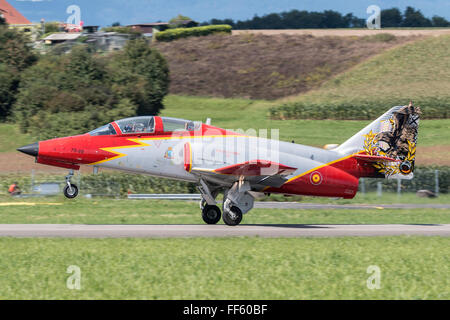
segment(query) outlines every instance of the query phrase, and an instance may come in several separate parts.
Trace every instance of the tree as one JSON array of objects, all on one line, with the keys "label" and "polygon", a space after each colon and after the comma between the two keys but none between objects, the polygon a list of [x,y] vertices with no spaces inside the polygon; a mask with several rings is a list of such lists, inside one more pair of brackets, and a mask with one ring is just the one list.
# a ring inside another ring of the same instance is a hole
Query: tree
[{"label": "tree", "polygon": [[157,114],[163,106],[162,101],[168,91],[169,73],[166,60],[154,49],[149,46],[144,39],[128,42],[123,51],[107,56],[98,56],[90,52],[85,45],[75,46],[69,54],[59,55],[47,54],[36,64],[22,72],[21,81],[17,101],[14,105],[13,112],[14,118],[20,125],[22,131],[27,132],[39,139],[46,139],[54,137],[84,133],[111,121],[140,114]]},{"label": "tree", "polygon": [[8,67],[6,64],[0,63],[0,119],[3,120],[9,116],[11,108],[14,103],[16,99],[17,90],[19,82],[19,76],[18,72],[13,69]]},{"label": "tree", "polygon": [[169,27],[171,28],[190,27],[194,27],[198,26],[198,23],[192,20],[190,17],[181,15],[182,14],[178,14],[177,16],[169,20]]},{"label": "tree", "polygon": [[3,121],[10,115],[12,107],[16,100],[16,96],[18,92],[18,88],[20,80],[20,72],[24,70],[36,62],[37,57],[29,45],[28,39],[20,33],[14,30],[10,29],[5,25],[0,25],[0,121]]},{"label": "tree", "polygon": [[322,29],[323,28],[341,28],[348,27],[348,25],[345,25],[342,15],[338,12],[331,10],[325,10],[323,14],[323,20],[321,24]]},{"label": "tree", "polygon": [[402,24],[403,27],[431,27],[432,25],[430,20],[424,17],[420,10],[415,10],[415,9],[411,7],[407,7],[404,13],[404,16]]},{"label": "tree", "polygon": [[434,15],[432,19],[432,23],[433,27],[450,27],[450,22],[444,18],[439,16]]},{"label": "tree", "polygon": [[386,9],[381,11],[381,26],[384,27],[400,27],[402,24],[403,19],[400,10],[397,8],[393,8],[389,9]]},{"label": "tree", "polygon": [[[211,19],[209,23],[205,22],[201,25],[216,24],[226,24],[230,25],[235,29],[287,29],[310,28],[337,28],[360,27],[365,27],[366,20],[355,16],[351,13],[344,15],[338,12],[331,10],[326,10],[322,12],[308,11],[300,11],[295,9],[287,12],[277,13],[271,13],[261,17],[256,15],[251,19],[235,22],[231,19]],[[441,17],[435,16],[432,21],[424,17],[420,11],[408,6],[403,16],[398,8],[385,9],[381,11],[381,19],[382,27],[426,27],[435,26],[444,27],[448,26],[448,21]]]},{"label": "tree", "polygon": [[169,86],[169,70],[167,62],[157,49],[149,46],[145,39],[136,39],[128,42],[123,51],[115,55],[111,65],[115,90],[121,93],[121,97],[129,99],[138,106],[137,115],[156,115],[163,107],[162,99],[167,95]]},{"label": "tree", "polygon": [[[116,109],[121,107],[120,99],[112,90],[104,60],[92,55],[84,45],[80,45],[73,48],[70,54],[60,56],[49,54],[40,59],[38,63],[22,72],[20,87],[17,101],[13,108],[13,114],[15,119],[20,125],[22,131],[27,132],[40,139],[46,139],[58,136],[84,133],[113,120],[110,115],[118,113]],[[129,106],[127,116],[132,116],[136,114],[136,105],[133,111]]]},{"label": "tree", "polygon": [[37,56],[31,48],[29,40],[26,36],[16,30],[10,29],[5,26],[0,26],[0,63],[4,63],[9,66],[21,71],[35,63],[37,60]]},{"label": "tree", "polygon": [[51,33],[55,33],[60,31],[60,26],[59,22],[46,22],[44,25],[44,33],[46,34]]},{"label": "tree", "polygon": [[70,55],[62,57],[62,63],[65,70],[63,80],[67,89],[76,89],[82,87],[89,87],[100,82],[104,79],[106,71],[104,66],[101,62],[101,60],[95,59],[86,46],[80,45],[73,48]]}]

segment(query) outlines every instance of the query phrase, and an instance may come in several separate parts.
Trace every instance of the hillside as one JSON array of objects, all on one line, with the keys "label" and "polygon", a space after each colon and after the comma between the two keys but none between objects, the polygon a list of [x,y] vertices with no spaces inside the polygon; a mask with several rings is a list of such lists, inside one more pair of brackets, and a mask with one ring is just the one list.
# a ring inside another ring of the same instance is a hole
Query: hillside
[{"label": "hillside", "polygon": [[397,37],[387,34],[359,37],[314,37],[310,35],[293,35],[281,34],[269,35],[245,33],[238,35],[214,35],[203,37],[193,37],[165,43],[156,43],[157,47],[168,60],[171,72],[171,80],[170,93],[177,94],[223,97],[239,97],[255,99],[273,99],[303,93],[318,86],[335,75],[354,66],[365,59],[395,46],[418,38],[418,36]]},{"label": "hillside", "polygon": [[426,116],[426,112],[437,114],[436,118],[442,118],[436,110],[441,110],[449,116],[450,102],[450,35],[444,35],[437,37],[430,37],[387,51],[368,60],[326,82],[317,90],[278,101],[279,105],[284,103],[322,106],[339,105],[356,108],[362,105],[370,107],[377,107],[381,105],[393,103],[404,103],[410,100],[421,106]]}]

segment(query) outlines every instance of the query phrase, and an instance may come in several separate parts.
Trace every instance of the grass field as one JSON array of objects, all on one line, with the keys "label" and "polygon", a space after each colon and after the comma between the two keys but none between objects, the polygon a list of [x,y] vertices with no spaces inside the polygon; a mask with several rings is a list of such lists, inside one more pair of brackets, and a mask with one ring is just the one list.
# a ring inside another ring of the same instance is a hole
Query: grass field
[{"label": "grass field", "polygon": [[[445,237],[374,237],[266,239],[256,237],[238,238],[132,239],[32,239],[0,238],[0,299],[450,299],[448,274],[450,239]],[[13,199],[2,197],[0,201],[0,224],[18,223],[109,224],[203,224],[197,202],[87,199],[66,200],[61,197],[41,199]],[[405,210],[400,209],[392,210],[368,209],[364,210],[286,210],[256,209],[244,217],[244,223],[255,224],[369,224],[398,223],[431,224],[450,223],[450,210],[423,209]],[[81,290],[69,290],[66,285],[68,266],[78,266],[81,271]],[[376,265],[381,269],[381,289],[369,290],[365,284],[370,275],[366,268]],[[382,199],[388,202],[449,202],[448,195],[437,199],[420,199],[408,194],[397,200],[392,195]],[[355,202],[371,204],[376,203],[376,197],[370,194],[357,198]],[[347,203],[343,200],[327,200],[332,203]],[[308,198],[308,203],[325,199]]]},{"label": "grass field", "polygon": [[[149,200],[110,200],[106,199],[90,200],[83,199],[69,200],[58,197],[58,198],[22,200],[13,201],[6,199],[0,203],[0,224],[7,224],[145,224],[203,224],[198,202]],[[375,200],[361,200],[356,202],[372,204],[373,208],[345,210],[302,210],[280,209],[254,209],[248,214],[244,216],[243,223],[248,224],[389,224],[393,223],[406,224],[439,224],[450,223],[450,209],[377,209]],[[406,197],[405,201],[410,202],[435,203],[432,201],[408,200],[414,197]],[[441,203],[449,203],[449,196],[441,198]],[[386,199],[386,203],[401,202],[390,199]],[[347,203],[331,200],[327,203]]]},{"label": "grass field", "polygon": [[17,125],[13,125],[15,124],[0,123],[0,152],[10,152],[15,151],[19,147],[31,143],[35,142],[33,138],[26,134],[21,133]]},{"label": "grass field", "polygon": [[[383,237],[379,238],[263,239],[259,238],[231,238],[208,239],[204,238],[174,239],[0,239],[2,262],[0,266],[0,299],[330,299],[450,299],[450,280],[448,276],[450,238],[435,237]],[[81,290],[69,290],[66,285],[69,275],[66,270],[70,266],[78,266],[81,272]],[[367,272],[369,266],[378,266],[381,272],[380,289],[367,289],[367,280],[372,274]]]},{"label": "grass field", "polygon": [[[258,100],[210,98],[178,96],[170,95],[165,98],[165,108],[162,112],[163,116],[176,117],[204,121],[209,117],[212,118],[212,125],[232,129],[279,129],[281,141],[290,141],[308,145],[321,146],[331,143],[343,143],[372,121],[332,120],[272,120],[268,118],[268,110],[272,103]],[[419,132],[419,146],[450,145],[450,118],[440,120],[421,120]],[[387,106],[387,110],[392,106]]]}]

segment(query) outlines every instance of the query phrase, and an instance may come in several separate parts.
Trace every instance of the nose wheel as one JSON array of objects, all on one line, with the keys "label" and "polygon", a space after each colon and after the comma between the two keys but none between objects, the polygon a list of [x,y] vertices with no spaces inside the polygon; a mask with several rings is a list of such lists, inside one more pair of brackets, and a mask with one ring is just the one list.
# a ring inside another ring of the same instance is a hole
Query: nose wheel
[{"label": "nose wheel", "polygon": [[70,199],[77,197],[78,193],[78,187],[74,184],[70,184],[65,186],[63,192],[66,197]]},{"label": "nose wheel", "polygon": [[78,187],[70,181],[74,174],[73,170],[72,169],[66,177],[65,176],[66,181],[66,185],[64,188],[63,192],[65,196],[66,197],[70,199],[77,197],[78,193]]}]

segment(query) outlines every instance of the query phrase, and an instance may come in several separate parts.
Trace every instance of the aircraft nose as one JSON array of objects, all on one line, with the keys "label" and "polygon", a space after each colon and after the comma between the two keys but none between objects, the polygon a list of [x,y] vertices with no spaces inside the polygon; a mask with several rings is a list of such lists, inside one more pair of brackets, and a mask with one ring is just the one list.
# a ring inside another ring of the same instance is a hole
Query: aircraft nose
[{"label": "aircraft nose", "polygon": [[39,142],[37,142],[17,149],[17,151],[19,151],[28,155],[32,156],[37,157],[39,152]]}]

